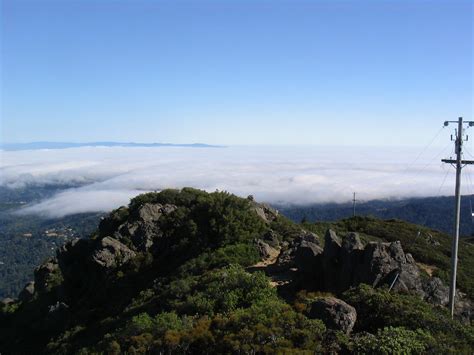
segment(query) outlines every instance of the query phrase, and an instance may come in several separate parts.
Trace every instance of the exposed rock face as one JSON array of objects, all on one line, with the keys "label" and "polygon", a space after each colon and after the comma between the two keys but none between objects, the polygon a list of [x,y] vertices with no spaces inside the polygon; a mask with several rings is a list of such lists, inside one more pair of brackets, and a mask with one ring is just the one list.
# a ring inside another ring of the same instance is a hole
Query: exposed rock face
[{"label": "exposed rock face", "polygon": [[[338,293],[358,284],[363,283],[369,284],[375,287],[382,284],[390,284],[397,279],[393,286],[396,290],[409,290],[422,291],[422,286],[418,268],[411,256],[407,257],[403,251],[400,242],[388,243],[369,243],[364,247],[358,235],[354,233],[350,233],[341,240],[333,230],[328,230],[325,236],[325,244],[324,251],[316,256],[317,260],[313,260],[313,281],[316,288],[322,289]],[[302,272],[309,272],[306,268]]]},{"label": "exposed rock face", "polygon": [[103,268],[108,269],[115,268],[124,264],[136,256],[136,253],[123,244],[117,240],[109,237],[101,239],[99,246],[95,250],[92,256],[92,261]]},{"label": "exposed rock face", "polygon": [[351,232],[343,239],[342,243],[342,247],[349,253],[354,250],[363,250],[364,246],[360,240],[360,239],[357,233],[353,233]]},{"label": "exposed rock face", "polygon": [[267,259],[269,258],[276,253],[277,253],[277,249],[275,248],[274,248],[262,240],[261,239],[257,239],[256,242],[257,249],[261,258],[263,259]]},{"label": "exposed rock face", "polygon": [[59,267],[64,280],[62,290],[64,299],[69,303],[73,300],[79,300],[84,297],[90,298],[99,297],[101,290],[108,285],[107,279],[110,277],[115,277],[117,268],[122,266],[135,257],[136,253],[118,240],[110,237],[106,237],[101,239],[85,239],[75,240],[66,244],[57,251],[57,258]]},{"label": "exposed rock face", "polygon": [[25,285],[24,289],[20,292],[19,296],[19,300],[23,302],[27,302],[31,300],[34,296],[35,290],[35,285],[34,281],[30,281]]},{"label": "exposed rock face", "polygon": [[302,240],[298,247],[294,253],[294,262],[296,267],[302,272],[311,272],[319,266],[318,261],[320,260],[315,257],[323,253],[323,249],[318,245],[310,241]]},{"label": "exposed rock face", "polygon": [[153,253],[156,249],[155,243],[162,235],[158,220],[163,216],[173,212],[177,207],[173,205],[167,205],[146,203],[130,213],[129,209],[121,208],[114,211],[100,222],[98,239],[76,239],[66,244],[57,251],[57,265],[52,261],[41,266],[37,271],[37,277],[42,289],[48,285],[48,278],[55,273],[58,267],[64,281],[64,290],[68,304],[71,299],[78,299],[82,297],[91,297],[100,288],[109,284],[105,281],[110,277],[114,278],[116,274],[116,269],[121,267],[130,262],[140,252],[149,251]]},{"label": "exposed rock face", "polygon": [[162,236],[162,233],[157,222],[161,216],[166,215],[174,211],[177,207],[173,205],[166,205],[146,203],[138,209],[136,218],[131,221],[127,221],[119,226],[117,228],[113,235],[114,238],[122,241],[131,240],[135,248],[139,251],[147,251],[151,249],[156,239]]},{"label": "exposed rock face", "polygon": [[64,279],[67,281],[72,279],[76,279],[79,275],[83,279],[87,279],[88,275],[84,261],[90,254],[93,247],[94,241],[87,239],[75,239],[67,243],[57,250],[57,258],[60,269]]},{"label": "exposed rock face", "polygon": [[429,302],[433,304],[437,304],[445,306],[449,303],[449,288],[445,285],[443,283],[439,278],[433,277],[425,283],[423,288],[426,294],[425,299]]},{"label": "exposed rock face", "polygon": [[[299,284],[306,288],[333,292],[337,294],[361,283],[369,284],[375,287],[386,285],[391,287],[395,291],[412,291],[431,303],[445,306],[448,302],[448,287],[444,285],[440,279],[434,278],[423,280],[420,276],[420,271],[411,254],[405,254],[399,241],[390,243],[371,242],[364,246],[359,237],[356,233],[350,233],[341,239],[334,231],[328,230],[325,236],[325,245],[323,250],[318,244],[318,238],[313,236],[302,236],[296,239],[284,250],[280,254],[278,261],[279,266],[289,268],[294,267],[298,268]],[[458,303],[464,306],[457,313],[472,314],[472,304],[466,300]]]},{"label": "exposed rock face", "polygon": [[274,248],[278,248],[280,245],[280,240],[277,233],[272,230],[271,230],[265,234],[264,235],[262,239],[265,242],[269,245]]},{"label": "exposed rock face", "polygon": [[317,266],[317,261],[313,258],[323,252],[320,246],[320,239],[316,234],[301,230],[301,234],[293,240],[291,244],[286,247],[280,254],[277,261],[277,265],[280,267],[287,268],[298,267],[301,272],[313,272]]},{"label": "exposed rock face", "polygon": [[474,306],[472,301],[465,296],[467,295],[457,290],[456,295],[455,310],[455,314],[459,320],[463,323],[467,325],[471,325],[474,317]]},{"label": "exposed rock face", "polygon": [[258,216],[267,223],[270,223],[275,220],[278,216],[278,211],[265,204],[254,203],[254,209]]},{"label": "exposed rock face", "polygon": [[103,237],[112,235],[119,225],[123,223],[123,221],[127,219],[129,213],[128,208],[123,206],[111,212],[108,216],[102,218],[99,225],[99,236]]},{"label": "exposed rock face", "polygon": [[327,297],[316,300],[312,303],[309,314],[309,317],[315,319],[321,319],[329,329],[340,330],[348,334],[351,332],[355,324],[357,317],[357,313],[354,307],[353,307],[341,300],[334,297]]},{"label": "exposed rock face", "polygon": [[51,258],[35,269],[34,274],[35,283],[35,287],[36,291],[40,293],[48,291],[50,286],[54,284],[57,279],[61,277],[60,274],[59,266],[56,259]]}]

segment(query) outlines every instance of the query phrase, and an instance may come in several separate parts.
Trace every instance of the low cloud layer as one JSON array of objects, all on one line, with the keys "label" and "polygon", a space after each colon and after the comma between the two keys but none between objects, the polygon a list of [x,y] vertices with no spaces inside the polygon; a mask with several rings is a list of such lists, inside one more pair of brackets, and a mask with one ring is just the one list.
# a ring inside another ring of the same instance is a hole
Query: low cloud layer
[{"label": "low cloud layer", "polygon": [[[189,186],[204,189],[208,191],[225,190],[241,196],[253,195],[257,200],[272,203],[304,204],[330,202],[348,202],[356,190],[360,199],[399,198],[443,195],[452,194],[454,170],[450,166],[440,163],[440,159],[449,155],[451,147],[426,151],[417,161],[413,162],[420,150],[404,148],[334,148],[310,147],[231,147],[219,149],[209,148],[165,148],[88,147],[57,150],[44,150],[1,152],[0,185],[14,189],[34,185],[63,184],[76,184],[82,187],[65,190],[49,199],[25,208],[23,213],[33,213],[56,217],[83,212],[107,211],[128,203],[129,199],[141,192]],[[472,188],[468,172],[465,172],[464,192],[469,194]]]}]

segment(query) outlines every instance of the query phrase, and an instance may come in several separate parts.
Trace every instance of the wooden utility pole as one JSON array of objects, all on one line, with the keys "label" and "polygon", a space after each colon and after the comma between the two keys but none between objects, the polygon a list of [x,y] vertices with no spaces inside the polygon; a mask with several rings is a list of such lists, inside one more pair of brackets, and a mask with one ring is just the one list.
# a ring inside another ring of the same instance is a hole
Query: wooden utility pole
[{"label": "wooden utility pole", "polygon": [[353,192],[353,201],[352,199],[353,205],[353,217],[355,217],[356,213],[356,192]]},{"label": "wooden utility pole", "polygon": [[[444,122],[444,126],[448,126],[451,123],[457,123],[458,127],[455,133],[455,140],[451,135],[451,139],[455,141],[455,147],[456,159],[443,159],[442,162],[452,164],[456,169],[455,201],[455,215],[454,234],[452,242],[451,257],[451,276],[449,300],[449,305],[452,318],[454,315],[454,311],[456,287],[457,268],[458,256],[458,249],[460,229],[460,214],[461,192],[461,171],[464,166],[470,164],[474,164],[474,161],[462,160],[462,147],[464,139],[463,132],[465,123],[469,125],[469,127],[474,126],[474,121],[463,121],[462,117],[459,117],[458,121],[448,121]],[[468,140],[468,136],[466,136],[466,140]]]}]

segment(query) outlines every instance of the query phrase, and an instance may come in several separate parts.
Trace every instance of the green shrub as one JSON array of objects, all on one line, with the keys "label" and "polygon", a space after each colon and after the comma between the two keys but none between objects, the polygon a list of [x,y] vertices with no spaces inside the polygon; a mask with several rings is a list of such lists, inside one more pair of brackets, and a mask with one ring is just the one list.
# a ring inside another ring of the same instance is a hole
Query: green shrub
[{"label": "green shrub", "polygon": [[387,327],[378,330],[376,336],[369,333],[363,336],[356,337],[354,343],[354,351],[358,353],[367,354],[419,354],[425,351],[433,341],[432,335],[422,330],[418,329],[415,331],[409,330],[402,327]]}]

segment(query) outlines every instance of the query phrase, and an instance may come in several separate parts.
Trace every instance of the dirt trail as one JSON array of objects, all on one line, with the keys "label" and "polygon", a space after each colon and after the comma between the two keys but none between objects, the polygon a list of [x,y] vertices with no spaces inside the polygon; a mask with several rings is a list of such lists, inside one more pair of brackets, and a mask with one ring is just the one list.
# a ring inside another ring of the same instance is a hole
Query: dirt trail
[{"label": "dirt trail", "polygon": [[419,268],[423,270],[431,277],[433,276],[434,271],[438,269],[436,266],[432,265],[425,264],[418,262],[416,263]]},{"label": "dirt trail", "polygon": [[280,253],[280,249],[274,249],[272,248],[269,254],[271,255],[266,259],[260,261],[252,266],[250,267],[255,268],[261,268],[275,263]]},{"label": "dirt trail", "polygon": [[279,249],[272,249],[268,258],[264,259],[253,265],[247,268],[249,272],[262,271],[271,279],[270,284],[272,287],[276,287],[288,284],[292,279],[292,274],[296,271],[293,269],[285,269],[283,270],[276,265],[277,260],[281,250]]}]

